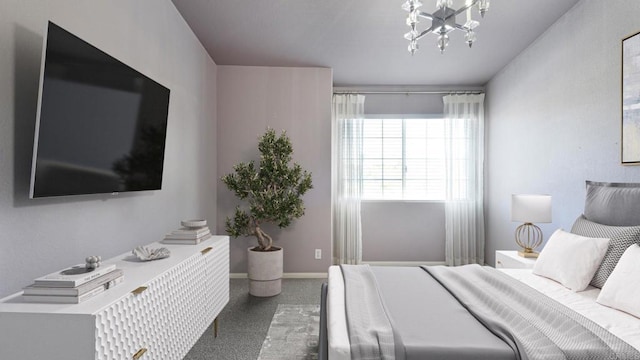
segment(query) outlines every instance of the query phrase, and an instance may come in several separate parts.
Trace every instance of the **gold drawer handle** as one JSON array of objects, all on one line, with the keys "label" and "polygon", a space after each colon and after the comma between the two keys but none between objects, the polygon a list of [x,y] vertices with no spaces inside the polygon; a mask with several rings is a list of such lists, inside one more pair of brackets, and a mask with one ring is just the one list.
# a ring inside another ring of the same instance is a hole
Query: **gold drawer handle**
[{"label": "gold drawer handle", "polygon": [[136,360],[140,359],[141,356],[146,353],[147,349],[146,348],[142,348],[136,352],[131,359]]},{"label": "gold drawer handle", "polygon": [[201,249],[201,254],[203,254],[203,255],[207,253],[212,250],[212,247],[208,247],[206,248],[202,250]]},{"label": "gold drawer handle", "polygon": [[[138,295],[147,290],[147,288],[146,286],[142,286],[137,288],[134,290],[130,292],[134,294],[134,295]],[[145,350],[142,352],[146,351],[146,349],[142,349],[140,350]],[[134,357],[134,359],[138,359],[136,358]]]}]

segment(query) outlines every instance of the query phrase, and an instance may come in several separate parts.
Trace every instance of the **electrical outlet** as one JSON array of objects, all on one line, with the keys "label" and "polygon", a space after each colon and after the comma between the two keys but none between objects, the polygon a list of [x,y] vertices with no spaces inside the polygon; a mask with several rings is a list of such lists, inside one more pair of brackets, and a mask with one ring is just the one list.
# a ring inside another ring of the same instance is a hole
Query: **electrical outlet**
[{"label": "electrical outlet", "polygon": [[322,256],[321,249],[315,249],[315,259],[321,259]]}]

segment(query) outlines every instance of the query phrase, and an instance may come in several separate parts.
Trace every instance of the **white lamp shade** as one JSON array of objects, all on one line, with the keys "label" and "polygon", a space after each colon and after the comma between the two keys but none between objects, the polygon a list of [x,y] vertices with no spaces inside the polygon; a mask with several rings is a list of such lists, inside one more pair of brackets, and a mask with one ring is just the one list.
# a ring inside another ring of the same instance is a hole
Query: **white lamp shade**
[{"label": "white lamp shade", "polygon": [[530,195],[516,194],[512,195],[511,210],[511,217],[512,221],[515,221],[527,223],[550,223],[552,220],[552,214],[551,203],[552,197],[549,195]]}]

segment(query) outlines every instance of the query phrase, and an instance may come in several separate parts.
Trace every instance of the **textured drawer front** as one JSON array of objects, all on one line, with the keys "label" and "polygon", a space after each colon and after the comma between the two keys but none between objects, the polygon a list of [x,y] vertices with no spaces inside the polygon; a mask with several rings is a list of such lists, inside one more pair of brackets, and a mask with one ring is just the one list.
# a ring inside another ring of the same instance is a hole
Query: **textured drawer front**
[{"label": "textured drawer front", "polygon": [[206,266],[206,258],[198,253],[147,283],[140,286],[147,286],[147,290],[137,295],[131,294],[110,306],[96,315],[96,359],[131,359],[134,353],[145,347],[148,351],[139,359],[156,359],[161,360],[182,359],[193,344],[184,340],[194,336],[191,324],[207,320],[197,317],[205,306],[207,275],[203,270]]},{"label": "textured drawer front", "polygon": [[225,241],[218,244],[212,251],[207,254],[207,264],[206,268],[208,273],[210,274],[207,278],[209,282],[208,288],[210,292],[208,299],[208,304],[213,314],[219,314],[222,310],[229,300],[229,241]]},{"label": "textured drawer front", "polygon": [[[193,270],[199,272],[198,276],[202,279],[197,299],[189,300],[192,310],[184,313],[184,317],[175,321],[181,325],[172,329],[177,331],[169,336],[176,339],[181,342],[185,350],[178,359],[182,359],[210,325],[228,301],[229,271],[229,254],[228,241],[216,243],[211,250],[203,254],[198,255],[200,259],[204,262],[202,266]],[[224,288],[219,284],[225,284],[226,291],[223,295],[219,289]]]}]

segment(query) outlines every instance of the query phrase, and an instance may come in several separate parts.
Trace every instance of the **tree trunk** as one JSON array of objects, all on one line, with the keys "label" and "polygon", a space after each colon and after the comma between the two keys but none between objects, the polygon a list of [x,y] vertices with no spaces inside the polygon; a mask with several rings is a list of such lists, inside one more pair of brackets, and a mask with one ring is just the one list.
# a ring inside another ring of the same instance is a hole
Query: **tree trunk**
[{"label": "tree trunk", "polygon": [[271,249],[273,242],[272,238],[267,234],[257,225],[256,224],[255,230],[255,234],[257,238],[259,245],[262,251],[267,251]]}]

